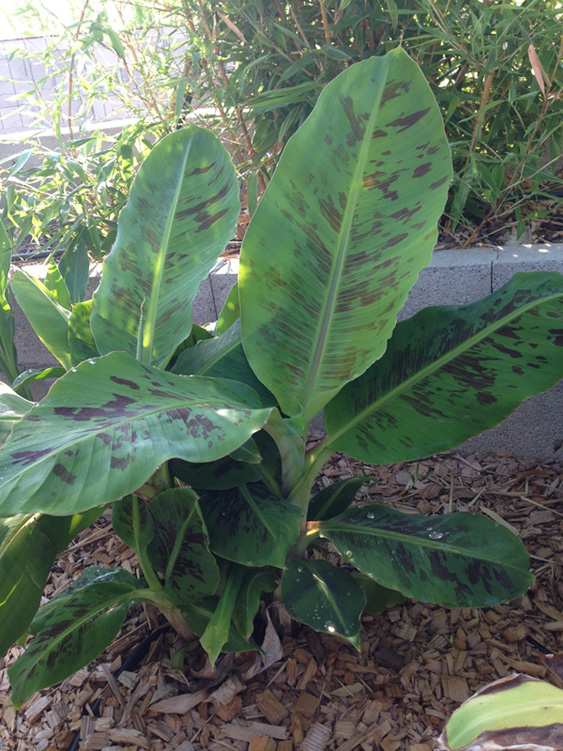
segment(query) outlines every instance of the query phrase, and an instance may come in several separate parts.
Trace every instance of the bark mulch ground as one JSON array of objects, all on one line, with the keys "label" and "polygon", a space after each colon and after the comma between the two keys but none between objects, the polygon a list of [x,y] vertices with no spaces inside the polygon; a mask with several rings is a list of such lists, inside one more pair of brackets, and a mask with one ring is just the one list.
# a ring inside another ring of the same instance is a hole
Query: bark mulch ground
[{"label": "bark mulch ground", "polygon": [[[466,698],[483,685],[515,671],[545,677],[541,654],[563,652],[563,600],[561,523],[563,519],[563,462],[518,461],[503,452],[482,457],[448,454],[418,462],[373,468],[337,455],[321,476],[323,484],[361,473],[376,477],[376,483],[364,489],[360,501],[379,496],[397,508],[414,513],[446,513],[454,511],[479,511],[516,530],[529,549],[536,581],[529,592],[514,602],[482,610],[445,608],[411,601],[380,616],[363,618],[362,653],[333,637],[283,622],[275,610],[270,610],[263,657],[256,653],[222,657],[211,676],[197,646],[187,654],[183,670],[171,667],[171,656],[181,644],[172,631],[162,628],[155,612],[139,608],[132,612],[120,636],[107,653],[66,681],[31,698],[18,713],[10,705],[6,668],[21,650],[15,647],[0,665],[0,749],[22,751],[120,749],[165,751],[298,751],[431,751],[448,715]],[[115,536],[104,518],[83,534],[58,561],[50,579],[48,595],[60,590],[89,565],[122,565],[134,572],[138,568],[134,555]],[[118,672],[151,632],[155,636],[142,659]]]}]

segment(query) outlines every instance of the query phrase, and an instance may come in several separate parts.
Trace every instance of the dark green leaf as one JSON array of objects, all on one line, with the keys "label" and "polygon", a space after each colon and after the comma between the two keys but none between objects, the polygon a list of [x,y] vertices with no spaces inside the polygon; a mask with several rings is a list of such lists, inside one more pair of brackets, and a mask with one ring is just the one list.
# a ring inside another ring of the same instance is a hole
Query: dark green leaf
[{"label": "dark green leaf", "polygon": [[129,495],[114,503],[112,507],[112,524],[115,532],[121,540],[138,553],[149,545],[154,535],[154,524],[146,503],[135,496]]},{"label": "dark green leaf", "polygon": [[369,463],[396,462],[419,458],[455,447],[467,438],[495,425],[510,414],[524,399],[547,389],[559,381],[563,371],[563,274],[535,272],[516,274],[510,282],[492,295],[469,305],[426,308],[397,327],[384,356],[361,377],[344,388],[326,408],[324,417],[330,446]]},{"label": "dark green leaf", "polygon": [[200,499],[202,512],[208,528],[213,552],[229,560],[248,566],[266,566],[270,565],[283,568],[289,551],[298,538],[300,510],[286,500],[270,491],[264,484],[254,483],[222,491],[215,491],[204,494]]},{"label": "dark green leaf", "polygon": [[281,592],[283,604],[294,619],[317,630],[340,636],[359,649],[360,617],[366,603],[364,592],[350,573],[323,560],[313,560],[305,561],[289,560],[281,581]]},{"label": "dark green leaf", "polygon": [[331,520],[319,523],[320,534],[330,540],[346,560],[384,586],[421,601],[432,602],[451,607],[484,607],[511,600],[524,592],[534,580],[529,570],[529,558],[525,548],[517,537],[504,527],[484,516],[466,513],[457,513],[427,517],[401,513],[379,504],[352,508]]},{"label": "dark green leaf", "polygon": [[148,548],[148,554],[155,567],[163,574],[165,581],[165,593],[173,603],[183,610],[188,611],[192,603],[214,594],[219,583],[219,569],[215,558],[209,550],[209,541],[207,531],[202,518],[196,494],[185,487],[164,491],[149,505],[149,512],[154,524],[154,537]]},{"label": "dark green leaf", "polygon": [[64,591],[49,602],[46,613],[39,612],[36,620],[39,633],[24,653],[7,671],[13,688],[12,701],[17,708],[36,691],[61,681],[97,657],[116,635],[121,627],[133,598],[134,589],[138,586],[133,576],[126,583],[121,576],[113,580],[109,569],[105,575],[69,593]]},{"label": "dark green leaf", "polygon": [[315,495],[311,500],[309,504],[308,515],[308,520],[326,520],[346,510],[351,504],[357,494],[366,481],[361,477],[356,477],[335,483],[324,488]]},{"label": "dark green leaf", "polygon": [[259,448],[262,459],[260,464],[238,461],[232,456],[233,452],[228,456],[213,462],[199,463],[186,462],[179,460],[171,460],[169,465],[173,475],[183,482],[199,490],[225,490],[241,485],[261,480],[266,475],[278,483],[281,473],[281,464],[279,452],[274,442],[263,430],[253,437]]},{"label": "dark green leaf", "polygon": [[252,438],[230,454],[230,457],[239,462],[244,462],[252,464],[258,464],[262,462],[262,457],[256,441]]},{"label": "dark green leaf", "polygon": [[406,597],[400,592],[384,587],[367,575],[361,573],[353,572],[352,575],[364,592],[366,599],[366,604],[364,611],[375,616],[379,615],[389,608],[402,604],[406,601]]}]

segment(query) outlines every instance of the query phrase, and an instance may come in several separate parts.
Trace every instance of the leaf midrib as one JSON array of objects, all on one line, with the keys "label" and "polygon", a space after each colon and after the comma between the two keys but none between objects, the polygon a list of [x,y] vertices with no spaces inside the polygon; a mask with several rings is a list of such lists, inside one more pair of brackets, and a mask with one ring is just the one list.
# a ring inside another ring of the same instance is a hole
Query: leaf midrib
[{"label": "leaf midrib", "polygon": [[[410,546],[431,548],[439,552],[443,552],[456,554],[466,559],[470,559],[498,565],[520,572],[521,568],[517,564],[506,563],[490,557],[473,555],[471,551],[443,542],[439,543],[414,536],[409,536],[405,534],[367,527],[358,524],[339,526],[333,524],[328,528],[330,533],[331,531],[347,535],[354,535],[357,531],[365,536],[394,540]],[[325,537],[335,544],[330,535],[322,531],[326,528],[319,525],[320,536]]]},{"label": "leaf midrib", "polygon": [[164,232],[161,239],[159,251],[153,271],[153,281],[151,292],[149,308],[146,323],[142,324],[143,318],[141,318],[142,331],[139,333],[142,344],[141,351],[141,361],[150,365],[152,360],[152,353],[155,335],[155,327],[162,283],[166,267],[164,260],[170,250],[169,245],[173,222],[182,189],[187,161],[192,147],[193,140],[189,140],[187,144],[180,169],[178,182],[173,199],[170,204]]},{"label": "leaf midrib", "polygon": [[306,387],[303,400],[303,409],[306,413],[309,403],[316,394],[317,381],[321,363],[324,357],[325,346],[334,312],[342,279],[342,271],[346,259],[354,213],[357,203],[365,165],[369,156],[369,148],[375,122],[380,114],[380,105],[384,89],[389,73],[389,65],[386,66],[385,76],[382,80],[366,129],[356,166],[338,238],[336,261],[334,265],[327,294],[322,318],[318,327],[313,355],[309,362],[308,372],[305,378]]},{"label": "leaf midrib", "polygon": [[380,409],[388,402],[412,388],[412,386],[421,381],[474,346],[493,334],[499,329],[516,318],[525,314],[533,308],[561,297],[563,293],[555,293],[548,297],[537,299],[517,309],[513,313],[484,329],[482,333],[478,333],[463,342],[449,352],[417,372],[381,397],[367,406],[341,428],[326,438],[327,445],[332,445],[341,437]]}]

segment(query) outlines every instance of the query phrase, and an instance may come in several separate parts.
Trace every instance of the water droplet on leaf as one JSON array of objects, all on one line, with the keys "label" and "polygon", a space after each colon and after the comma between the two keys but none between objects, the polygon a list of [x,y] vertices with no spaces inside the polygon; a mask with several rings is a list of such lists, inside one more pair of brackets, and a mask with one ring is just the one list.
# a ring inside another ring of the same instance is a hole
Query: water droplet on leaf
[{"label": "water droplet on leaf", "polygon": [[433,540],[438,540],[443,538],[444,534],[445,533],[437,531],[433,531],[429,534],[429,538]]}]

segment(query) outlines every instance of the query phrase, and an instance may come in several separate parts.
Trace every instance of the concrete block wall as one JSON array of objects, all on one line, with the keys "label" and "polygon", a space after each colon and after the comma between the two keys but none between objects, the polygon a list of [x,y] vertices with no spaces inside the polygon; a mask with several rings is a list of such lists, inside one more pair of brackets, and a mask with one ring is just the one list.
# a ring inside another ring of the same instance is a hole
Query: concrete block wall
[{"label": "concrete block wall", "polygon": [[[464,304],[486,296],[503,285],[518,271],[555,271],[563,273],[563,244],[439,251],[435,252],[431,264],[423,271],[409,295],[399,318],[403,319],[413,315],[425,306],[441,304]],[[464,455],[501,450],[511,451],[520,458],[560,459],[563,451],[555,452],[555,442],[563,437],[563,382],[546,393],[528,400],[499,426],[467,441],[459,449]],[[199,324],[216,320],[232,287],[238,278],[238,259],[220,259],[198,294],[194,307],[194,321]],[[14,304],[20,369],[57,364],[53,357],[37,339],[22,312]],[[89,293],[93,293],[99,282],[101,265],[92,268]],[[45,266],[32,266],[31,271],[39,277],[45,273]],[[43,395],[39,390],[36,399]]]}]

